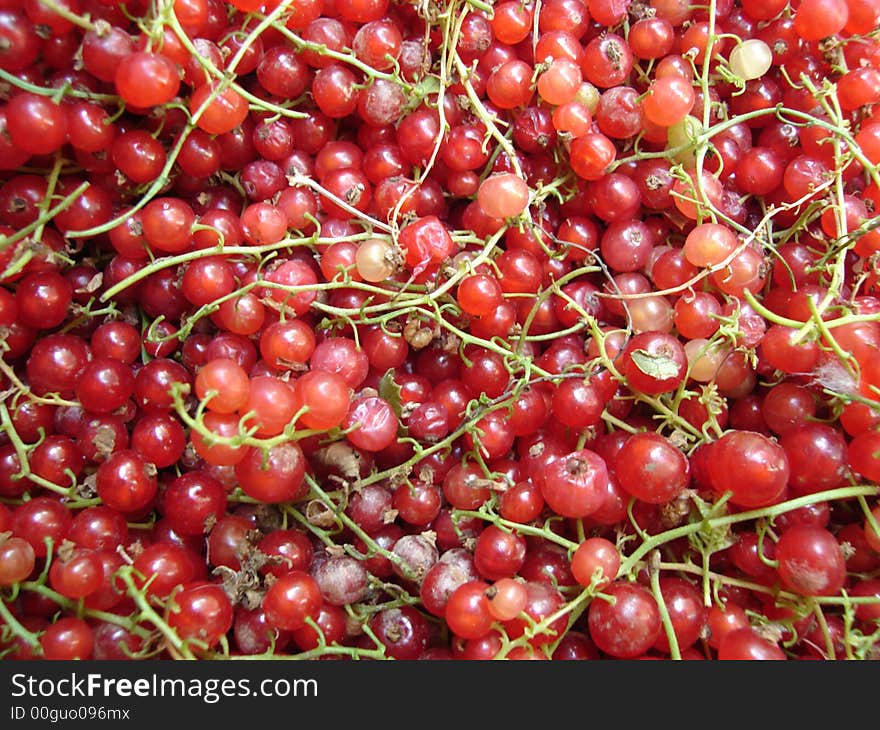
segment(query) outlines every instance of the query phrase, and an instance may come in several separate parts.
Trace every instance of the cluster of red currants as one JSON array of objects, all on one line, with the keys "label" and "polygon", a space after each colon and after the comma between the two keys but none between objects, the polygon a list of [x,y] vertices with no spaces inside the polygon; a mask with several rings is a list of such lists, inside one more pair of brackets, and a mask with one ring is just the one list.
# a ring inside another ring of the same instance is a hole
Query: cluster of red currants
[{"label": "cluster of red currants", "polygon": [[9,658],[232,658],[252,655],[384,659],[876,659],[880,637],[880,216],[880,0],[327,0],[0,0],[0,654]]}]

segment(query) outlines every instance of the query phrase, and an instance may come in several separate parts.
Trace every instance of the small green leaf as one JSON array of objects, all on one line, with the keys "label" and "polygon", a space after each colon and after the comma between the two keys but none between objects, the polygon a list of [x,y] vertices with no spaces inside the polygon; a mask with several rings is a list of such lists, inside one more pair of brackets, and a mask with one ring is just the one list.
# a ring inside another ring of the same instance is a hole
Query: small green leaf
[{"label": "small green leaf", "polygon": [[688,538],[691,545],[703,554],[708,555],[725,549],[735,543],[737,538],[728,524],[717,526],[712,526],[711,519],[727,514],[727,508],[725,502],[711,503],[701,499],[697,494],[692,494],[691,498],[696,510],[691,512],[690,522],[702,524],[698,532],[689,534]]},{"label": "small green leaf", "polygon": [[387,402],[399,419],[402,413],[401,387],[394,379],[395,370],[389,368],[379,381],[379,396]]},{"label": "small green leaf", "polygon": [[640,371],[657,380],[664,380],[674,378],[679,375],[679,365],[667,355],[651,353],[643,349],[637,349],[632,352],[631,357],[633,362]]}]

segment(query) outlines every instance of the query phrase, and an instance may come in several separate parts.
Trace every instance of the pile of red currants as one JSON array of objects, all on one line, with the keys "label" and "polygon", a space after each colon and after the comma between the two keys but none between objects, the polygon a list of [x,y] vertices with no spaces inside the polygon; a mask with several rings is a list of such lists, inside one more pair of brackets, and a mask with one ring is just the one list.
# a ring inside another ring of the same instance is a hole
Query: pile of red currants
[{"label": "pile of red currants", "polygon": [[390,659],[877,659],[880,647],[880,0],[118,0],[0,0],[0,657],[8,659],[234,659],[244,657]]}]

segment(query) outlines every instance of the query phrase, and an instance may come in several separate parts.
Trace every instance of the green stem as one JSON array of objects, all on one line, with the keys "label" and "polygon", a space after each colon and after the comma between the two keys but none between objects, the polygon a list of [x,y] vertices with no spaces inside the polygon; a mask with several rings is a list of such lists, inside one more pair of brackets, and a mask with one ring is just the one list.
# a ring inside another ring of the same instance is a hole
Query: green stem
[{"label": "green stem", "polygon": [[477,518],[491,523],[499,527],[525,535],[540,537],[563,547],[572,553],[578,547],[578,543],[563,537],[544,527],[537,527],[533,525],[514,522],[503,518],[492,513],[480,510],[461,510],[457,509],[453,511],[454,516]]},{"label": "green stem", "polygon": [[666,602],[663,596],[660,584],[659,553],[655,553],[656,559],[652,560],[649,568],[651,589],[658,607],[663,627],[669,646],[670,657],[674,660],[681,660],[681,655],[680,648],[678,644],[677,637]]},{"label": "green stem", "polygon": [[55,0],[39,0],[39,3],[43,5],[59,16],[63,18],[72,24],[88,32],[97,30],[95,24],[90,21],[88,14],[82,16],[72,11],[68,8],[55,2]]},{"label": "green stem", "polygon": [[18,637],[32,648],[36,650],[40,649],[40,643],[38,635],[25,628],[9,610],[4,600],[0,597],[0,617],[3,621],[10,629],[14,635]]},{"label": "green stem", "polygon": [[[35,221],[20,229],[15,234],[0,237],[0,252],[8,248],[17,242],[28,236],[35,231],[42,228],[58,214],[69,208],[90,186],[90,182],[83,182],[60,202],[47,210],[43,211]],[[69,232],[69,235],[75,235],[76,232]]]},{"label": "green stem", "polygon": [[133,575],[133,568],[124,565],[117,573],[117,577],[125,584],[127,593],[131,597],[139,611],[141,619],[154,625],[162,634],[171,647],[184,658],[192,660],[196,658],[188,646],[156,611],[148,601],[144,594],[135,583]]},{"label": "green stem", "polygon": [[[55,97],[59,90],[54,88],[36,85],[19,78],[5,70],[0,69],[0,80],[4,81],[14,87],[40,96]],[[88,90],[81,90],[68,86],[64,90],[64,95],[100,103],[117,104],[121,98],[115,95],[98,93]]]},{"label": "green stem", "polygon": [[[150,637],[151,633],[130,617],[90,608],[81,608],[82,617],[90,618],[119,626],[144,639]],[[51,600],[64,610],[72,613],[77,610],[79,602],[68,598],[53,590],[41,583],[34,581],[21,583],[21,589],[37,593]]]},{"label": "green stem", "polygon": [[698,532],[707,527],[713,529],[763,518],[771,518],[805,506],[822,502],[849,499],[861,496],[876,496],[880,490],[878,486],[853,486],[819,492],[799,497],[766,507],[708,519],[704,521],[698,521],[650,536],[622,562],[619,575],[629,574],[648,553],[664,544]]}]

